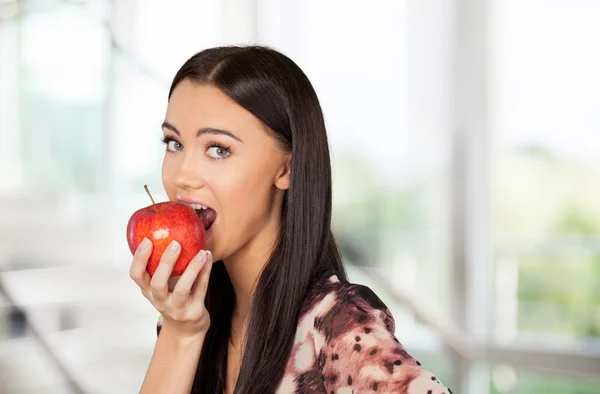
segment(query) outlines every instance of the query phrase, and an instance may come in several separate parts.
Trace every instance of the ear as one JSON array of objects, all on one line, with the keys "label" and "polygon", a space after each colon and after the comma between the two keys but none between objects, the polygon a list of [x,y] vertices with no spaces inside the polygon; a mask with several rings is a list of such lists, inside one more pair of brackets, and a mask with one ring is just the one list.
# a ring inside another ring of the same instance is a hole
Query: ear
[{"label": "ear", "polygon": [[287,154],[285,158],[284,164],[278,172],[274,183],[277,188],[281,190],[285,190],[289,189],[290,185],[291,160],[291,154]]}]

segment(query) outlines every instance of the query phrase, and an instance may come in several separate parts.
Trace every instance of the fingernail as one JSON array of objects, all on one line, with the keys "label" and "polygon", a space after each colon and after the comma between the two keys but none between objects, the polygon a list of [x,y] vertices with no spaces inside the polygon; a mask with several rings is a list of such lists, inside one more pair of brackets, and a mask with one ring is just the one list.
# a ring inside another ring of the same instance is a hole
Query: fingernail
[{"label": "fingernail", "polygon": [[148,238],[144,238],[140,244],[139,247],[142,249],[140,250],[145,250],[149,248],[151,246],[151,242]]},{"label": "fingernail", "polygon": [[206,261],[207,253],[203,250],[202,250],[198,253],[197,258],[198,262],[200,263],[204,263]]},{"label": "fingernail", "polygon": [[172,241],[169,246],[168,248],[168,252],[171,253],[175,253],[179,250],[180,246],[178,242],[176,241]]}]

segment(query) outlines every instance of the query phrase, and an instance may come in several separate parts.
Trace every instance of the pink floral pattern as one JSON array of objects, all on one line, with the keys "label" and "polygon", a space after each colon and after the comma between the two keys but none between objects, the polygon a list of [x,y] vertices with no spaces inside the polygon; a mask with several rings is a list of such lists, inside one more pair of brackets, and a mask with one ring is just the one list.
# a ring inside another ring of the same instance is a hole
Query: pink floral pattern
[{"label": "pink floral pattern", "polygon": [[[437,377],[426,369],[406,351],[394,335],[395,329],[394,319],[387,307],[368,287],[340,282],[336,276],[331,276],[327,281],[316,284],[309,293],[301,313],[293,347],[282,379],[275,394],[453,394],[451,390],[443,385]],[[161,323],[160,318],[157,329],[160,333]]]},{"label": "pink floral pattern", "polygon": [[394,319],[385,305],[369,288],[359,285],[342,283],[333,275],[327,282],[314,287],[308,297],[298,326],[292,351],[284,376],[278,387],[277,394],[307,393],[338,394],[386,393],[403,394],[452,394],[451,390],[445,387],[435,375],[425,370],[419,362],[410,356],[394,335],[395,325]]}]

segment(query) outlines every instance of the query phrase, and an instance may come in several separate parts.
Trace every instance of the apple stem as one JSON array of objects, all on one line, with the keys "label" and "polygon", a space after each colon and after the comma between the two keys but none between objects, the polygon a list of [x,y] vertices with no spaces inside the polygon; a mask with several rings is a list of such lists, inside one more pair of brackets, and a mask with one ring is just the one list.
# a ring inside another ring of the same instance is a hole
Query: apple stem
[{"label": "apple stem", "polygon": [[148,185],[144,185],[144,188],[145,190],[152,202],[153,203],[155,212],[158,212],[158,210],[155,202],[147,186]]}]

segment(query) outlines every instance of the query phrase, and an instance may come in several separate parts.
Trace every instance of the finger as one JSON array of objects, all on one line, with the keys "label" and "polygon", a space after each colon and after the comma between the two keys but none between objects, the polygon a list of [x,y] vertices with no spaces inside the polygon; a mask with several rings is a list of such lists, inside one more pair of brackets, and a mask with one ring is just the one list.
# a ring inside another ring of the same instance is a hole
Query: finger
[{"label": "finger", "polygon": [[[202,273],[202,271],[199,276],[198,276],[193,284],[191,289],[192,293],[194,293],[199,285]],[[208,251],[206,251],[207,255],[206,260],[206,264],[212,265],[214,263],[213,259],[212,252]],[[210,278],[208,278],[207,285]],[[209,274],[210,276],[210,271]]]},{"label": "finger", "polygon": [[197,279],[200,272],[206,261],[207,253],[202,250],[193,258],[184,272],[175,286],[172,294],[172,298],[174,306],[180,306],[186,303],[189,299],[192,289],[193,284]]},{"label": "finger", "polygon": [[151,278],[146,269],[147,267],[148,260],[152,252],[152,242],[148,238],[144,238],[135,251],[130,270],[130,276],[137,285],[144,291],[149,289]]},{"label": "finger", "polygon": [[162,255],[156,271],[152,277],[150,285],[154,299],[157,301],[164,301],[168,295],[168,282],[174,265],[180,253],[181,247],[177,241],[172,241],[171,243]]},{"label": "finger", "polygon": [[197,279],[192,289],[192,298],[198,302],[202,305],[204,305],[205,298],[207,290],[211,272],[213,264],[213,257],[211,252],[207,250],[207,255],[206,260],[198,278]]}]

